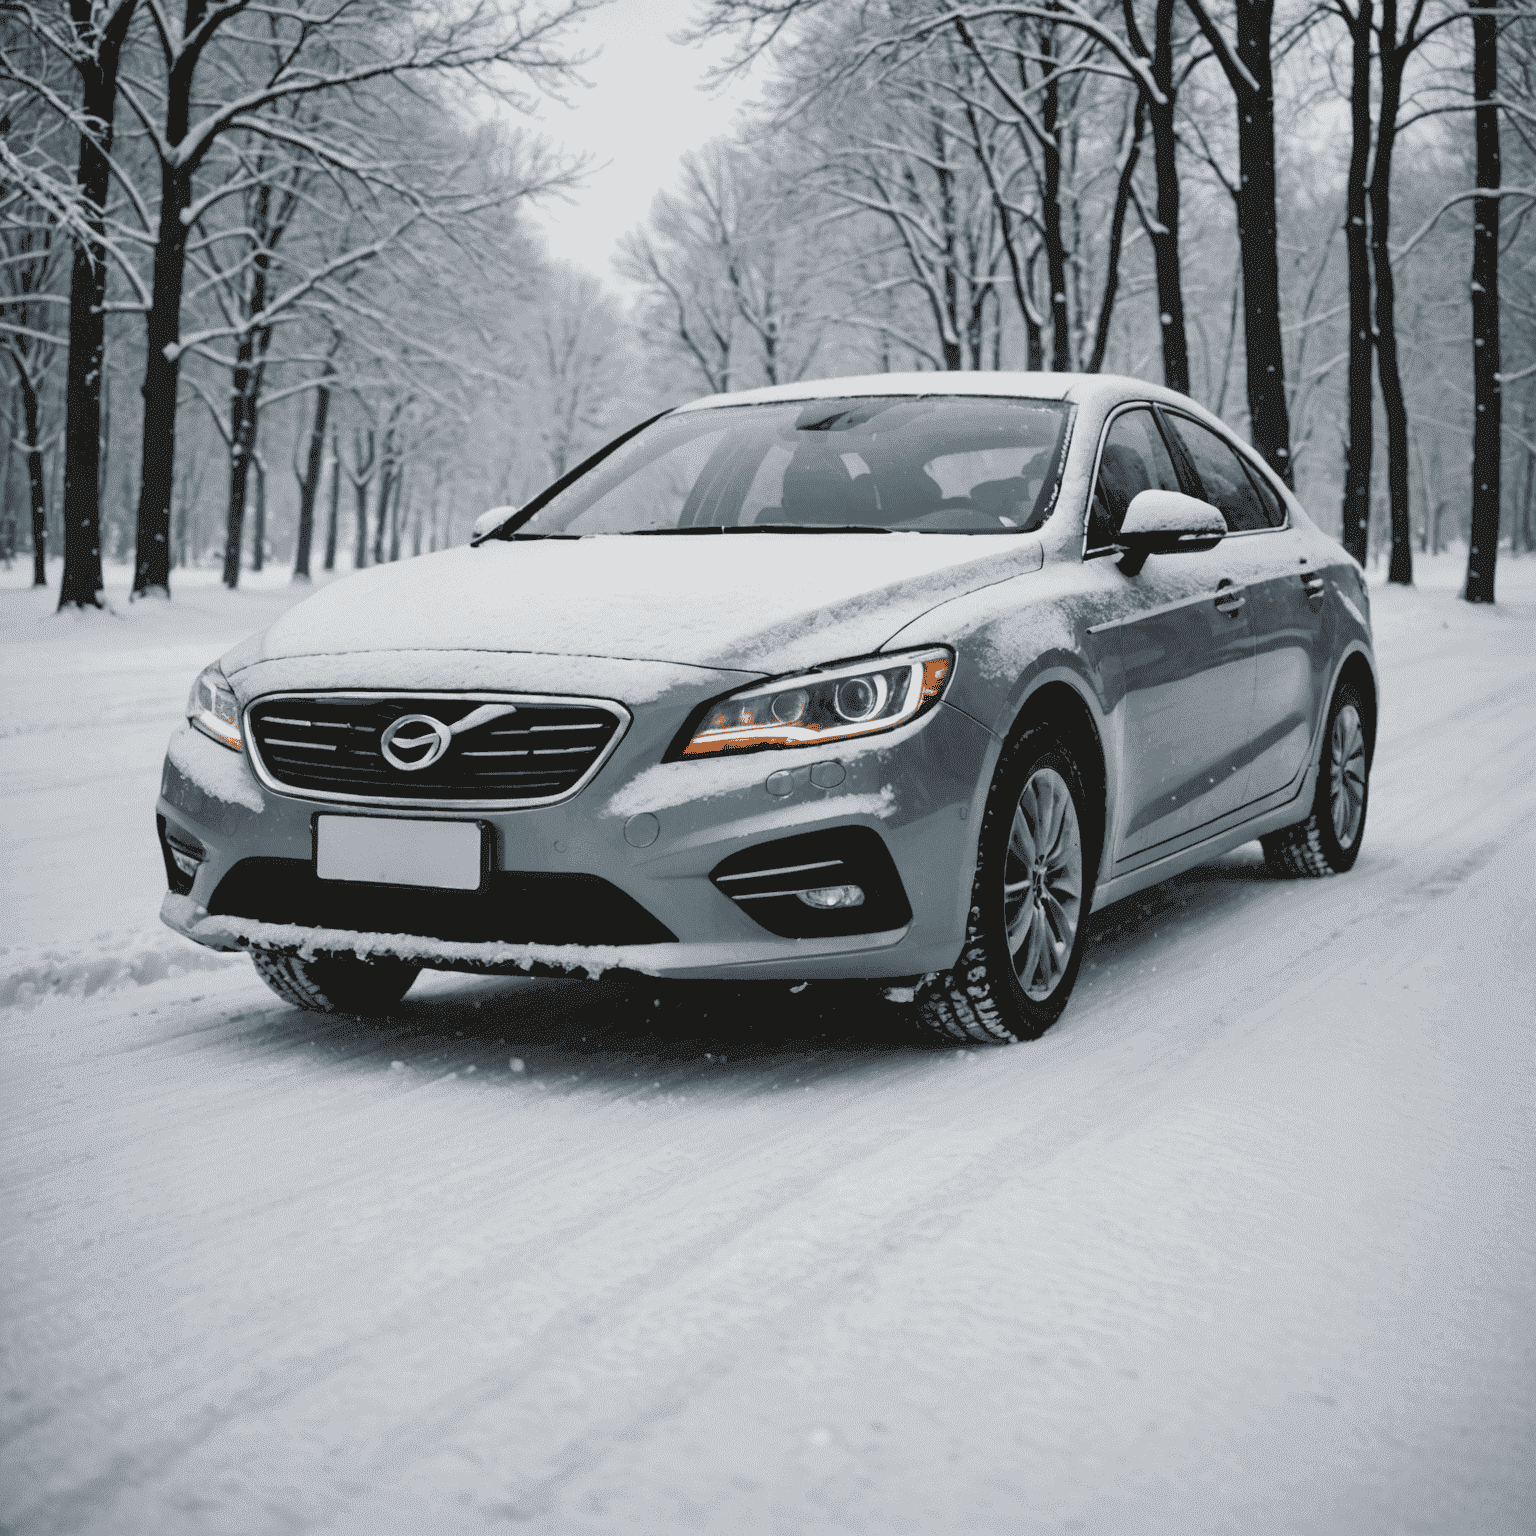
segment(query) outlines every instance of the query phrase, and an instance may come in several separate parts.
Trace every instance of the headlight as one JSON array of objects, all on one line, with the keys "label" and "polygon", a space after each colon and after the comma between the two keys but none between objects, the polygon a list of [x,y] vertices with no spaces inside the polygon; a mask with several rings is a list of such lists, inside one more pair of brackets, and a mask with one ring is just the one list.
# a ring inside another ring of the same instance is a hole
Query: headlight
[{"label": "headlight", "polygon": [[237,751],[243,750],[238,703],[218,665],[214,664],[204,669],[193,685],[186,707],[187,718],[193,726],[220,743]]},{"label": "headlight", "polygon": [[947,648],[932,648],[780,679],[733,695],[709,707],[683,751],[683,757],[818,744],[890,730],[922,715],[938,701],[950,674],[954,656]]}]

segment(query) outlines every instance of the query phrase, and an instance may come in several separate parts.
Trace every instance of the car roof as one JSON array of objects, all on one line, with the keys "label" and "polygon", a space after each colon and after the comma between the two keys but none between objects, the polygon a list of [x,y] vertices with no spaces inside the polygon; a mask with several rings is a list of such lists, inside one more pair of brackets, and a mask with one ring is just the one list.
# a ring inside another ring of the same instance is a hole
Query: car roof
[{"label": "car roof", "polygon": [[677,408],[683,412],[731,405],[786,402],[850,396],[929,395],[967,395],[1062,400],[1084,405],[1128,397],[1156,399],[1188,407],[1195,404],[1186,397],[1143,380],[1117,375],[995,371],[890,373],[811,380],[701,397]]}]

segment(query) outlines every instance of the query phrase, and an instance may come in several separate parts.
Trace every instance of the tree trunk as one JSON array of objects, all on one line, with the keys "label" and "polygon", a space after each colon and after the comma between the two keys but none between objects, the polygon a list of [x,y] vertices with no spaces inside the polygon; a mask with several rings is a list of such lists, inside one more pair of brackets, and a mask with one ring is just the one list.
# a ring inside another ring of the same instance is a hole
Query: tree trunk
[{"label": "tree trunk", "polygon": [[[323,466],[324,441],[330,396],[329,386],[321,385],[317,391],[314,415],[304,476],[300,482],[300,507],[294,575],[296,579],[308,580],[315,505]],[[334,519],[329,539],[332,559],[334,555]]]},{"label": "tree trunk", "polygon": [[354,570],[364,569],[367,564],[368,503],[368,481],[354,482],[356,525],[354,547]]},{"label": "tree trunk", "polygon": [[394,477],[394,490],[389,520],[389,559],[391,563],[400,560],[403,516],[401,511],[406,468],[402,465]]},{"label": "tree trunk", "polygon": [[251,568],[254,573],[260,573],[264,568],[264,561],[266,537],[266,483],[264,466],[253,451],[252,461],[256,477],[256,505],[253,531]]},{"label": "tree trunk", "polygon": [[1527,554],[1536,551],[1536,508],[1536,468],[1536,450],[1527,449],[1527,454],[1522,516],[1523,546]]},{"label": "tree trunk", "polygon": [[337,552],[341,466],[340,459],[339,436],[332,432],[332,455],[324,565],[325,572],[334,571]]},{"label": "tree trunk", "polygon": [[[181,216],[190,207],[190,172],[164,165],[151,308],[148,315],[140,489],[133,596],[158,591],[169,597],[169,538],[174,466],[179,350],[179,324],[188,229]],[[171,124],[170,142],[178,142],[185,132],[185,124]]]},{"label": "tree trunk", "polygon": [[1062,230],[1062,214],[1060,202],[1061,158],[1058,126],[1059,106],[1059,88],[1052,56],[1052,37],[1049,28],[1041,28],[1040,46],[1046,83],[1043,95],[1042,125],[1046,138],[1042,151],[1044,164],[1043,235],[1051,297],[1052,337],[1052,372],[1071,372],[1070,326],[1067,299],[1066,260]]},{"label": "tree trunk", "polygon": [[1392,47],[1396,34],[1396,0],[1382,0],[1382,87],[1375,160],[1370,191],[1372,256],[1376,293],[1375,321],[1377,362],[1387,430],[1389,496],[1392,540],[1388,582],[1410,586],[1413,580],[1408,419],[1400,373],[1395,328],[1395,288],[1389,245],[1391,210],[1391,169],[1403,77],[1408,54]]},{"label": "tree trunk", "polygon": [[391,460],[387,456],[383,462],[381,473],[381,485],[377,503],[372,558],[374,565],[383,564],[385,558],[387,522],[393,484],[394,467]]},{"label": "tree trunk", "polygon": [[1243,85],[1237,92],[1240,185],[1236,200],[1243,273],[1243,292],[1250,434],[1254,445],[1289,487],[1293,485],[1280,313],[1276,210],[1276,184],[1271,39],[1274,0],[1236,0],[1237,56],[1258,83],[1257,92]]},{"label": "tree trunk", "polygon": [[[368,487],[372,480],[375,463],[375,438],[371,427],[365,435],[354,430],[354,456],[357,467],[357,478],[353,479],[356,519],[354,553],[354,570],[361,570],[367,566],[368,526]],[[364,458],[365,443],[367,452]]]},{"label": "tree trunk", "polygon": [[75,243],[69,301],[69,349],[66,373],[66,417],[64,447],[63,542],[64,565],[58,606],[99,607],[103,586],[100,551],[101,395],[103,374],[107,254],[102,239],[109,182],[118,59],[135,6],[126,2],[101,35],[92,35],[91,6],[72,6],[72,21],[82,49],[75,62],[82,82],[81,111],[97,124],[96,134],[80,134],[77,182],[86,223],[93,238],[86,244]]},{"label": "tree trunk", "polygon": [[1172,20],[1175,0],[1157,0],[1152,71],[1155,82],[1167,101],[1163,106],[1146,99],[1153,142],[1159,231],[1152,234],[1165,381],[1166,387],[1187,395],[1190,389],[1188,351],[1182,292],[1179,242],[1180,196],[1176,154],[1175,89],[1173,78]]},{"label": "tree trunk", "polygon": [[255,415],[252,408],[250,363],[253,347],[252,337],[248,333],[240,339],[233,377],[229,457],[230,471],[225,560],[222,581],[231,590],[238,586],[242,560],[243,522],[248,493],[248,473],[254,445]]},{"label": "tree trunk", "polygon": [[29,482],[34,574],[33,586],[46,586],[47,505],[43,460],[39,442],[40,414],[37,393],[20,360],[12,355],[19,379],[27,444],[25,455]]},{"label": "tree trunk", "polygon": [[1367,224],[1367,169],[1371,143],[1370,90],[1373,0],[1358,0],[1359,11],[1346,22],[1352,37],[1352,73],[1350,102],[1352,139],[1346,191],[1345,225],[1348,281],[1349,342],[1348,387],[1348,434],[1345,450],[1345,474],[1341,522],[1343,546],[1363,566],[1367,558],[1374,429],[1373,415],[1370,259]]},{"label": "tree trunk", "polygon": [[[1030,372],[1039,372],[1044,370],[1043,326],[1035,319],[1033,306],[1024,309],[1028,355],[1027,366]],[[1038,246],[1025,263],[1025,288],[1032,300],[1034,292],[1033,283],[1034,266],[1039,254]]]},{"label": "tree trunk", "polygon": [[1119,176],[1109,235],[1104,286],[1093,347],[1085,372],[1098,374],[1103,364],[1118,286],[1118,273],[1125,221],[1133,177],[1139,157],[1145,122],[1145,97],[1138,95],[1133,112],[1132,135]]},{"label": "tree trunk", "polygon": [[[1475,420],[1472,465],[1471,525],[1464,597],[1469,602],[1494,603],[1501,488],[1501,417],[1498,255],[1500,204],[1497,196],[1475,198],[1471,292]],[[1478,189],[1497,192],[1501,181],[1500,144],[1497,98],[1498,82],[1496,0],[1470,0],[1474,9],[1483,13],[1473,17],[1476,172]]]}]

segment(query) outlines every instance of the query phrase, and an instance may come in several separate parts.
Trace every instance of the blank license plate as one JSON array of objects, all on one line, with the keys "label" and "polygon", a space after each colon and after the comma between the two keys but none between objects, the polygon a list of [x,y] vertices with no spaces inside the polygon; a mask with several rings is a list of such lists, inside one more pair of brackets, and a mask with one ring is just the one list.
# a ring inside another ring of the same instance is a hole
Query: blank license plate
[{"label": "blank license plate", "polygon": [[482,887],[485,827],[475,822],[321,815],[316,818],[316,873],[320,879],[473,891]]}]

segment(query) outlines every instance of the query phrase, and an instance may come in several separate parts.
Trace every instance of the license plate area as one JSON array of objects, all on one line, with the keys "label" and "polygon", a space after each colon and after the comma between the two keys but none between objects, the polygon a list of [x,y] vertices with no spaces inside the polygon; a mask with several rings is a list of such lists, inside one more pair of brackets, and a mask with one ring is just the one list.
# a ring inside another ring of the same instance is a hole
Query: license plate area
[{"label": "license plate area", "polygon": [[322,881],[475,892],[488,889],[492,832],[489,823],[457,820],[317,814],[313,826],[316,876]]}]

